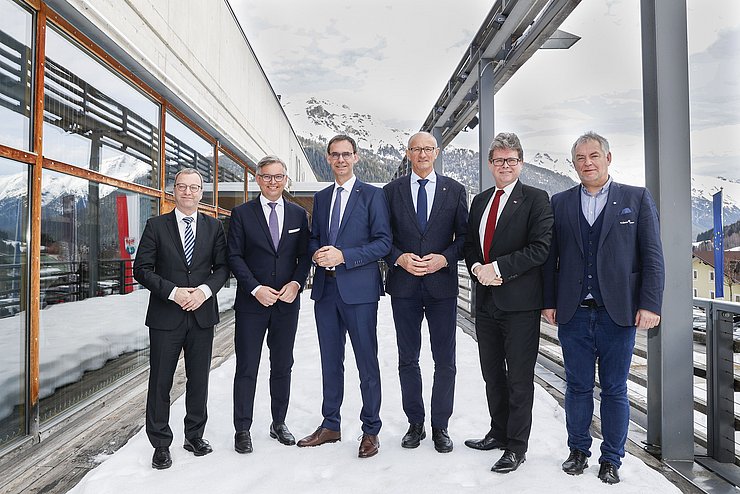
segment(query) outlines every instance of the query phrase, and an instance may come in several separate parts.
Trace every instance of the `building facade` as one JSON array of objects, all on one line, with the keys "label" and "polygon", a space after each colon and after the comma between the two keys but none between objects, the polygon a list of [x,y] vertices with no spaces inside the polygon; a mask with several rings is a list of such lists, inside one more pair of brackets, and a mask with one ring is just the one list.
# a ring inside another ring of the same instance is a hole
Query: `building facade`
[{"label": "building facade", "polygon": [[[148,293],[137,286],[130,270],[146,219],[174,208],[172,189],[175,173],[186,167],[198,169],[204,177],[202,212],[222,219],[227,227],[230,210],[245,200],[255,161],[266,154],[276,154],[287,162],[292,179],[316,180],[293,130],[226,0],[131,0],[126,2],[69,0],[0,0],[0,321],[0,452],[41,439],[68,415],[147,367],[148,335],[144,322]],[[224,289],[222,305],[230,308],[234,290]]]}]

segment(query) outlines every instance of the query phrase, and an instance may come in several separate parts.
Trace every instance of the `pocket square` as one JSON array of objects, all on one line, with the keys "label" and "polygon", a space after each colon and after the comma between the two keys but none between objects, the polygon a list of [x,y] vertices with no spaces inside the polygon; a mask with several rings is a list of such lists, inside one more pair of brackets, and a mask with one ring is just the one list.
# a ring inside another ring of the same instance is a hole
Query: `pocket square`
[{"label": "pocket square", "polygon": [[620,215],[624,215],[627,214],[632,213],[632,211],[629,207],[625,207],[625,208],[621,210]]},{"label": "pocket square", "polygon": [[295,233],[300,231],[300,228],[295,228],[297,229],[292,229],[288,230],[289,235],[290,234]]}]

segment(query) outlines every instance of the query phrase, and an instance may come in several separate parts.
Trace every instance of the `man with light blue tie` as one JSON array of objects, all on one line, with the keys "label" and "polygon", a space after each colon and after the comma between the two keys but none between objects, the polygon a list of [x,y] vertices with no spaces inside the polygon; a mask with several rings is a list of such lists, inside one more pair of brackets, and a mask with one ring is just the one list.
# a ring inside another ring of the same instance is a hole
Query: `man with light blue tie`
[{"label": "man with light blue tie", "polygon": [[363,406],[360,414],[363,434],[358,453],[360,459],[377,455],[379,444],[378,434],[381,427],[379,412],[381,399],[380,374],[377,356],[377,312],[379,297],[384,293],[378,261],[389,253],[391,242],[388,206],[382,190],[360,181],[353,175],[353,166],[358,161],[357,146],[354,140],[346,135],[337,135],[330,140],[327,147],[327,158],[335,178],[335,184],[315,194],[309,251],[316,266],[311,298],[315,301],[315,314],[321,355],[323,399],[322,408],[323,421],[316,431],[298,442],[299,447],[316,446],[341,440],[340,408],[343,400],[345,339],[348,333],[352,344],[359,373]]},{"label": "man with light blue tie", "polygon": [[408,144],[407,156],[412,166],[411,173],[388,184],[384,188],[391,212],[392,248],[386,259],[389,269],[385,290],[390,295],[396,332],[403,408],[410,425],[400,444],[405,448],[416,448],[426,436],[422,378],[419,364],[422,320],[426,317],[429,329],[430,346],[435,364],[431,397],[431,416],[432,438],[436,452],[445,453],[453,451],[453,443],[448,434],[448,425],[453,409],[456,369],[456,330],[458,279],[457,263],[462,257],[468,214],[466,190],[459,182],[435,172],[434,164],[439,152],[435,138],[427,132],[419,132],[411,137]]}]

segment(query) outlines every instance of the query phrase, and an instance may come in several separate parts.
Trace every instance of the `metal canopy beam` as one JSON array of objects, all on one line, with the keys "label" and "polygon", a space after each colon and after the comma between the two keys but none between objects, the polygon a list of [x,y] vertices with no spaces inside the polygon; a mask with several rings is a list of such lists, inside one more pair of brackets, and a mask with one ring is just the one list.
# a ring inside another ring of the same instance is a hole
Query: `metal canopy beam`
[{"label": "metal canopy beam", "polygon": [[442,137],[438,144],[445,148],[479,111],[479,64],[482,59],[494,59],[493,76],[493,89],[494,93],[545,43],[581,0],[497,0],[489,13],[422,126],[421,130],[431,132],[436,126],[441,129]]}]

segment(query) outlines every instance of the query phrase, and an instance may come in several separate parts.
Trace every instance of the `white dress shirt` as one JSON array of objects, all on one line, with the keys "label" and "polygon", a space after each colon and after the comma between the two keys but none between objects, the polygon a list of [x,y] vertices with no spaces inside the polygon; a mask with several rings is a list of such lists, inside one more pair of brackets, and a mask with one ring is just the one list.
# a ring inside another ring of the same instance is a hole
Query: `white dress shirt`
[{"label": "white dress shirt", "polygon": [[[262,208],[263,213],[265,216],[265,220],[269,228],[269,219],[272,209],[269,204],[273,202],[277,203],[275,209],[277,216],[279,232],[279,238],[281,237],[284,223],[285,209],[284,201],[282,196],[275,201],[270,201],[261,194],[260,194],[259,198]],[[260,284],[251,291],[252,296],[256,296],[257,291],[264,286]],[[297,284],[300,289],[301,285],[299,283],[293,280],[291,281]]]},{"label": "white dress shirt", "polygon": [[[191,227],[193,233],[194,239],[197,238],[197,223],[198,211],[190,215],[186,215],[176,208],[174,209],[177,222],[176,220],[182,247],[185,245],[185,230],[187,225],[184,219],[186,216],[192,218]],[[202,284],[197,287],[204,293],[206,301],[212,296],[212,291],[206,284]],[[175,287],[171,292],[168,298],[173,301],[175,300],[175,295],[177,288],[183,288],[181,287]]]},{"label": "white dress shirt", "polygon": [[[485,239],[485,232],[487,224],[487,220],[495,198],[495,193],[498,188],[496,188],[484,211],[479,227],[479,236],[481,249],[484,253],[485,257],[484,245]],[[518,179],[501,189],[505,192],[500,196],[496,219],[496,225],[512,192],[518,181]],[[494,270],[500,278],[501,276],[497,261],[493,261]],[[475,270],[476,266],[480,266],[482,263],[474,263],[471,268],[471,272]]]},{"label": "white dress shirt", "polygon": [[334,203],[336,199],[337,190],[338,186],[343,188],[341,199],[340,214],[339,221],[339,225],[340,225],[352,190],[356,181],[356,177],[353,174],[352,177],[346,181],[342,186],[336,182],[335,182],[330,204],[330,208],[329,221],[328,225],[331,226],[331,217],[333,213]]},{"label": "white dress shirt", "polygon": [[[436,173],[433,169],[430,174],[425,178],[429,180],[425,187],[427,197],[427,221],[430,216],[435,195],[436,185]],[[412,171],[410,178],[411,195],[415,211],[418,211],[418,207],[417,203],[418,199],[418,193],[420,189],[420,185],[417,181],[423,178]]]}]

